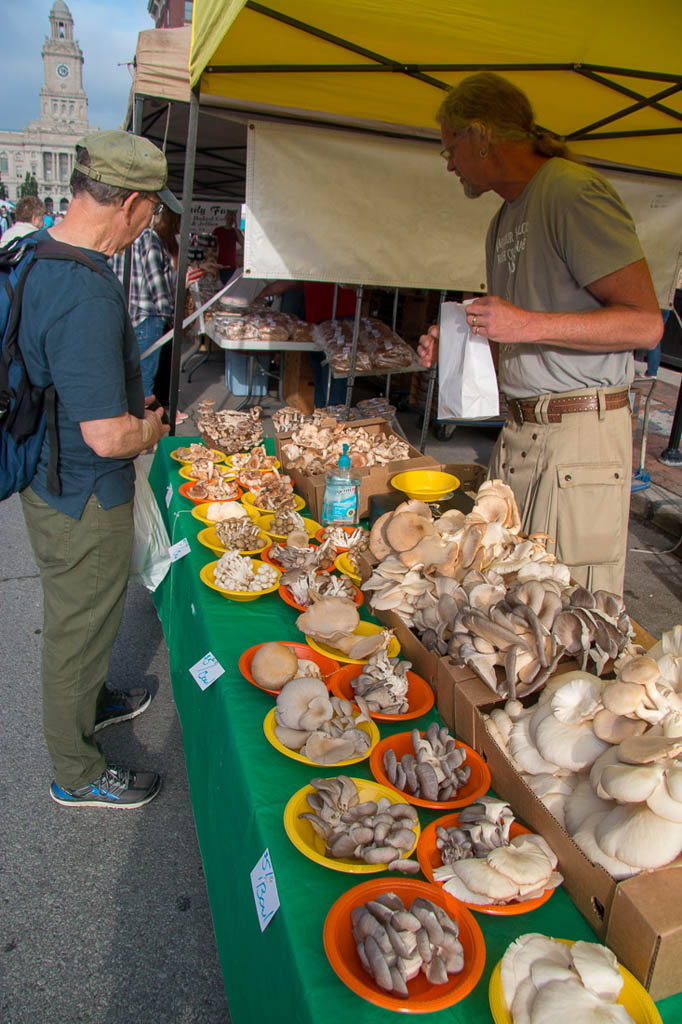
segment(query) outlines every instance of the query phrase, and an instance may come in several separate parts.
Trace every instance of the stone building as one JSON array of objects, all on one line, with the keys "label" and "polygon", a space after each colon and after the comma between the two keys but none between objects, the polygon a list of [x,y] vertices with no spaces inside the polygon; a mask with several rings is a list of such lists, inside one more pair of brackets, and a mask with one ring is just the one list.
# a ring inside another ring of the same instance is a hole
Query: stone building
[{"label": "stone building", "polygon": [[20,186],[28,171],[37,179],[39,198],[50,201],[55,212],[66,207],[70,199],[69,182],[74,160],[74,146],[78,139],[99,129],[88,124],[87,99],[82,80],[83,54],[74,36],[73,19],[64,0],[55,0],[49,14],[50,35],[45,37],[42,52],[44,80],[40,93],[40,120],[30,122],[23,131],[0,131],[0,177],[12,201],[17,202]]}]

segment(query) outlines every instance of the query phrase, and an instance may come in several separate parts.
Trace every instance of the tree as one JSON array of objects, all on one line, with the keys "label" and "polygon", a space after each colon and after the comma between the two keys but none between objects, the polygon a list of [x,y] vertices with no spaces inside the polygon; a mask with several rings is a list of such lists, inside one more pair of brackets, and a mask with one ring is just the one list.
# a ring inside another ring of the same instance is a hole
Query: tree
[{"label": "tree", "polygon": [[19,187],[19,198],[23,198],[30,195],[38,196],[38,186],[36,178],[31,173],[27,171],[24,180]]},{"label": "tree", "polygon": [[5,185],[0,178],[0,199],[7,199],[8,197],[7,190]]}]

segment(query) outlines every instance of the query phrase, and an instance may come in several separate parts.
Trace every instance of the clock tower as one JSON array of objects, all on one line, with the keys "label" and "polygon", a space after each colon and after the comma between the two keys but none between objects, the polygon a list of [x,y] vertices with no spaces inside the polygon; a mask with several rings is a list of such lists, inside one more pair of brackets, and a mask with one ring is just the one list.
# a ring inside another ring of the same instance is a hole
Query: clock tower
[{"label": "clock tower", "polygon": [[79,133],[85,134],[88,130],[87,111],[87,99],[82,82],[83,55],[78,43],[73,37],[73,19],[64,0],[55,0],[49,15],[50,27],[50,36],[46,37],[42,51],[44,67],[44,83],[40,92],[41,111],[40,124],[42,130]]}]

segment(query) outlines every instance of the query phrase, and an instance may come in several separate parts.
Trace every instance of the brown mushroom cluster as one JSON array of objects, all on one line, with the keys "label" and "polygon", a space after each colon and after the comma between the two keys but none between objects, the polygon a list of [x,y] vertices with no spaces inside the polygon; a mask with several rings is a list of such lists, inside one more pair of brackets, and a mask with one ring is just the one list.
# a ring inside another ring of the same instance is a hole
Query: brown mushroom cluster
[{"label": "brown mushroom cluster", "polygon": [[306,423],[293,430],[290,441],[285,441],[281,447],[283,463],[287,468],[297,469],[307,475],[322,473],[338,464],[338,459],[343,453],[343,446],[347,445],[352,467],[380,465],[396,460],[409,458],[409,444],[396,435],[370,434],[366,429],[337,423],[331,419],[325,419],[320,424]]},{"label": "brown mushroom cluster", "polygon": [[360,802],[356,783],[344,775],[329,779],[312,778],[311,785],[316,789],[305,797],[312,811],[298,816],[309,821],[314,830],[325,841],[325,853],[327,857],[353,859],[369,864],[386,865],[389,870],[399,870],[414,873],[420,870],[417,861],[406,861],[406,855],[414,848],[417,839],[418,815],[411,805],[404,803],[393,803],[386,797]]},{"label": "brown mushroom cluster", "polygon": [[411,732],[414,754],[405,753],[398,762],[394,750],[389,747],[384,754],[383,767],[390,782],[399,789],[421,799],[438,802],[454,799],[458,790],[468,782],[471,770],[466,761],[466,749],[457,745],[445,726],[439,727],[438,722],[432,722],[423,735],[416,727]]},{"label": "brown mushroom cluster", "polygon": [[236,470],[259,471],[263,472],[273,470],[277,461],[275,457],[267,455],[264,446],[260,445],[255,447],[249,452],[243,452],[232,454],[231,461],[232,468]]},{"label": "brown mushroom cluster", "polygon": [[272,511],[294,510],[294,503],[293,484],[290,477],[275,470],[270,472],[259,474],[251,481],[251,492],[256,506]]},{"label": "brown mushroom cluster", "polygon": [[250,551],[256,550],[266,540],[261,533],[255,522],[248,516],[237,518],[229,518],[216,523],[215,528],[216,535],[227,550]]},{"label": "brown mushroom cluster", "polygon": [[446,984],[449,975],[458,973],[464,968],[464,952],[458,938],[459,928],[443,909],[431,901],[417,897],[407,909],[398,896],[390,891],[354,909],[351,914],[352,930],[358,954],[364,968],[374,979],[380,988],[404,997],[408,995],[407,982],[423,971],[430,985]]},{"label": "brown mushroom cluster", "polygon": [[197,427],[208,446],[229,455],[261,444],[263,439],[263,427],[260,421],[261,409],[258,405],[246,412],[227,410],[213,411],[214,401],[209,398],[198,403],[196,419]]},{"label": "brown mushroom cluster", "polygon": [[213,501],[230,501],[236,499],[240,493],[238,484],[236,480],[227,480],[221,475],[213,475],[212,477],[199,480],[188,489],[187,495],[195,500],[212,502]]},{"label": "brown mushroom cluster", "polygon": [[206,446],[200,443],[192,443],[186,447],[180,447],[176,450],[176,454],[179,459],[186,462],[193,462],[196,460],[204,458],[219,462],[222,457],[221,453],[216,453]]},{"label": "brown mushroom cluster", "polygon": [[[320,545],[308,545],[308,536],[305,531],[301,531],[300,535],[296,532],[289,535],[286,544],[275,543],[270,547],[269,556],[282,568],[286,570],[310,570],[314,571],[318,569],[329,570],[333,566],[336,553],[331,541],[327,541]],[[297,544],[299,539],[303,541],[302,545]]]}]

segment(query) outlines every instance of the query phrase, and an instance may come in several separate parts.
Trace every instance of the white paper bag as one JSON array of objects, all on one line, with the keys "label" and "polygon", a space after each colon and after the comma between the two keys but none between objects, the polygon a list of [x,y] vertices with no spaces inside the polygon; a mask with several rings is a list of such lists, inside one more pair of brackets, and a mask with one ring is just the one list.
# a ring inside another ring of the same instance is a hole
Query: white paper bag
[{"label": "white paper bag", "polygon": [[438,419],[468,419],[495,416],[499,415],[499,393],[496,375],[487,338],[472,334],[468,327],[466,319],[465,304],[453,302],[442,303],[441,312],[439,353],[439,390]]}]

